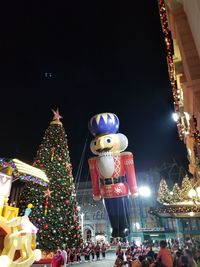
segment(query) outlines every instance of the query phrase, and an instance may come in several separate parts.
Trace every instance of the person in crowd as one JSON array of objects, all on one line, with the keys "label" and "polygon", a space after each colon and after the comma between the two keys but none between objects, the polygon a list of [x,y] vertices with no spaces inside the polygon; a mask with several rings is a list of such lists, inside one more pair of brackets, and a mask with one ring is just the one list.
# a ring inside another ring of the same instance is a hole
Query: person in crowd
[{"label": "person in crowd", "polygon": [[106,247],[104,243],[103,244],[101,248],[102,256],[103,259],[105,259],[106,249]]},{"label": "person in crowd", "polygon": [[149,267],[154,261],[154,258],[148,257],[146,258],[149,263]]},{"label": "person in crowd", "polygon": [[76,248],[76,259],[77,263],[80,263],[81,261],[81,249],[78,245]]},{"label": "person in crowd", "polygon": [[200,267],[200,249],[198,245],[197,248],[196,257],[197,267]]},{"label": "person in crowd", "polygon": [[142,267],[149,267],[149,261],[147,260],[143,260],[141,263]]},{"label": "person in crowd", "polygon": [[127,247],[127,249],[125,253],[126,259],[126,261],[129,265],[130,260],[131,262],[132,254],[131,247]]},{"label": "person in crowd", "polygon": [[90,251],[91,252],[92,260],[93,262],[95,259],[95,246],[96,245],[92,244]]},{"label": "person in crowd", "polygon": [[155,253],[154,252],[154,257],[152,261],[149,266],[150,267],[158,267],[158,262],[156,262],[157,258],[157,255],[159,254]]},{"label": "person in crowd", "polygon": [[183,255],[180,257],[181,263],[181,267],[190,267],[188,257]]},{"label": "person in crowd", "polygon": [[174,261],[173,265],[174,263],[174,267],[182,267],[181,256],[182,256],[182,252],[179,248],[179,250],[175,252]]},{"label": "person in crowd", "polygon": [[124,253],[120,245],[119,247],[118,245],[118,249],[116,253],[117,256],[122,256],[124,259]]},{"label": "person in crowd", "polygon": [[101,250],[99,242],[98,241],[95,247],[96,259],[99,260],[100,258],[100,250]]},{"label": "person in crowd", "polygon": [[68,265],[67,260],[67,253],[66,248],[63,248],[62,253],[61,254],[64,260],[64,262],[63,267],[66,267]]},{"label": "person in crowd", "polygon": [[68,247],[66,251],[67,253],[67,264],[71,263],[70,262],[71,249],[69,248]]},{"label": "person in crowd", "polygon": [[52,259],[51,266],[52,267],[63,267],[64,263],[64,259],[62,255],[62,252],[59,248],[56,253]]},{"label": "person in crowd", "polygon": [[75,261],[76,263],[76,250],[73,246],[73,248],[71,248],[70,258],[70,262],[73,264]]},{"label": "person in crowd", "polygon": [[130,265],[132,267],[142,267],[142,263],[141,262],[138,258],[134,258]]},{"label": "person in crowd", "polygon": [[150,258],[154,259],[154,255],[155,253],[152,248],[152,245],[149,246],[149,251],[147,252],[146,257],[150,257]]},{"label": "person in crowd", "polygon": [[188,259],[189,265],[191,267],[197,267],[197,265],[193,257],[193,255],[191,251],[192,250],[186,249],[184,251],[184,257],[185,255]]},{"label": "person in crowd", "polygon": [[84,248],[84,250],[85,262],[91,261],[90,260],[90,249],[88,245]]},{"label": "person in crowd", "polygon": [[143,255],[139,255],[138,258],[141,263],[143,260],[145,260],[145,257]]},{"label": "person in crowd", "polygon": [[160,243],[160,249],[158,254],[157,257],[156,261],[159,262],[160,262],[167,267],[173,267],[173,258],[171,252],[167,247],[167,242],[165,240],[161,240]]},{"label": "person in crowd", "polygon": [[117,258],[115,262],[114,267],[123,267],[124,265],[124,260],[123,256],[119,256],[121,255],[117,256]]}]

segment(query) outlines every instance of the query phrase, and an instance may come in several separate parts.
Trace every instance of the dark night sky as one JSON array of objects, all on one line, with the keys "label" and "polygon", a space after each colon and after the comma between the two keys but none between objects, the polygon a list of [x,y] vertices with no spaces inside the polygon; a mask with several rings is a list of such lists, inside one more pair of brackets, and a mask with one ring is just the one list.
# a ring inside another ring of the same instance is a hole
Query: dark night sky
[{"label": "dark night sky", "polygon": [[[1,71],[0,71],[1,105],[0,156],[5,157],[16,157],[27,162],[32,163],[45,131],[52,118],[51,108],[59,107],[65,129],[68,137],[71,159],[74,166],[74,175],[80,160],[85,140],[92,137],[87,128],[87,123],[90,117],[97,113],[110,111],[117,114],[120,120],[120,132],[124,133],[129,139],[129,149],[135,156],[136,170],[141,170],[165,161],[170,161],[174,158],[185,164],[186,157],[184,145],[178,139],[176,124],[172,121],[173,103],[166,62],[166,53],[156,0],[140,1],[89,1],[77,1],[42,1],[38,4],[30,1],[29,4],[18,1],[10,7],[1,8],[0,59]],[[52,77],[45,77],[45,72],[52,73]]]}]

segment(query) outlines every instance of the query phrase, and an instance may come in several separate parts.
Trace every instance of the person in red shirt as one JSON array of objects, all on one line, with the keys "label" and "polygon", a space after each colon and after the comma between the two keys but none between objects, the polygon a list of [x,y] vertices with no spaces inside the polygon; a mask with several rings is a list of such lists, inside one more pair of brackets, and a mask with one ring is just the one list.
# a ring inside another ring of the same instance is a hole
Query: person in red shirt
[{"label": "person in red shirt", "polygon": [[160,249],[158,254],[157,257],[156,261],[160,262],[166,267],[173,267],[173,259],[172,255],[170,251],[167,247],[167,242],[165,240],[161,240],[160,243]]},{"label": "person in red shirt", "polygon": [[116,256],[122,256],[124,260],[124,253],[121,247],[122,246],[118,246],[118,249],[116,253]]},{"label": "person in red shirt", "polygon": [[62,255],[61,256],[62,251],[59,249],[58,249],[56,254],[54,256],[51,263],[51,267],[62,267],[64,264],[64,259]]}]

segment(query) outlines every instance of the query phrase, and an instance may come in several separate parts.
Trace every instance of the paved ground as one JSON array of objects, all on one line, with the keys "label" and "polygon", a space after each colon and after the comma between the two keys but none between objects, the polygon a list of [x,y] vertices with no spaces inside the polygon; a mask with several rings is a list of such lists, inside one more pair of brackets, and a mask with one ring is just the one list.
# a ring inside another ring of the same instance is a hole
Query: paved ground
[{"label": "paved ground", "polygon": [[[83,262],[79,264],[69,265],[68,265],[69,267],[73,266],[75,267],[75,266],[79,267],[77,266],[84,267],[113,267],[115,259],[116,258],[115,253],[109,252],[106,255],[106,259],[104,260],[100,259],[102,260],[91,262],[93,261],[89,262]],[[48,264],[34,264],[31,266],[36,267],[50,267],[50,265]]]}]

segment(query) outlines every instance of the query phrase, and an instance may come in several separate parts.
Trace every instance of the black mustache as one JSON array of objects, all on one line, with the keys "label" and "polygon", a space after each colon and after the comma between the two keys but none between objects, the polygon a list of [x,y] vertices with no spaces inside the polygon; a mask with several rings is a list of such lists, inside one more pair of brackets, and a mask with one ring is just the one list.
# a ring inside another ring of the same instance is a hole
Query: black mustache
[{"label": "black mustache", "polygon": [[111,147],[112,148],[107,148],[95,150],[98,152],[101,153],[103,152],[107,152],[111,150],[113,148]]}]

